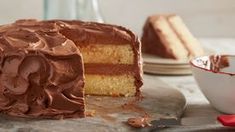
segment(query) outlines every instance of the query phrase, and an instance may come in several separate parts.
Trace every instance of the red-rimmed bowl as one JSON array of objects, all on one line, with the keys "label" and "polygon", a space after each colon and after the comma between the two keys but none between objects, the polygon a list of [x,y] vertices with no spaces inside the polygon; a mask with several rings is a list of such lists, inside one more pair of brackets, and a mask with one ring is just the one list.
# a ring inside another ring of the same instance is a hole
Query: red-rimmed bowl
[{"label": "red-rimmed bowl", "polygon": [[202,92],[209,101],[213,107],[222,112],[231,114],[235,114],[235,55],[212,55],[210,56],[205,56],[196,58],[190,61],[191,68],[196,81]]}]

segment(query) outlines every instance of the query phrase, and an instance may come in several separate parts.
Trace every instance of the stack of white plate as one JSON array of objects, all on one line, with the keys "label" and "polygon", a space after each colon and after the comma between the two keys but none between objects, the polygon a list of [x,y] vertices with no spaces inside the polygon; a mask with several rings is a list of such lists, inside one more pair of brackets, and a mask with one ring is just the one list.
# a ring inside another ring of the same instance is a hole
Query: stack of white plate
[{"label": "stack of white plate", "polygon": [[143,69],[145,73],[157,74],[168,75],[187,75],[192,74],[190,67],[189,60],[177,60],[171,59],[161,58],[157,56],[147,54],[143,54],[143,58],[144,62]]}]

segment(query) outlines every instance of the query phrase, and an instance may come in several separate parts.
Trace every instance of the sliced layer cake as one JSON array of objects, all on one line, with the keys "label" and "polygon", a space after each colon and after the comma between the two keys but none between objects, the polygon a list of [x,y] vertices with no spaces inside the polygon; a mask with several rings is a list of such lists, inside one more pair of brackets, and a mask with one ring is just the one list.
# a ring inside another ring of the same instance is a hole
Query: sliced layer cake
[{"label": "sliced layer cake", "polygon": [[147,18],[143,31],[142,42],[142,48],[143,52],[156,55],[162,57],[166,58],[179,59],[186,59],[197,56],[200,56],[204,54],[204,52],[201,46],[197,40],[190,32],[179,16],[175,15],[154,15]]},{"label": "sliced layer cake", "polygon": [[[133,96],[139,94],[142,83],[142,74],[140,52],[140,44],[136,36],[130,31],[122,27],[105,24],[81,22],[82,21],[62,21],[58,20],[52,21],[20,20],[12,24],[0,26],[0,55],[1,59],[0,86],[0,111],[9,115],[27,117],[65,118],[70,117],[84,117],[85,106],[84,101],[84,89],[86,94],[99,95],[124,96]],[[85,90],[84,87],[84,72],[85,74]]]}]

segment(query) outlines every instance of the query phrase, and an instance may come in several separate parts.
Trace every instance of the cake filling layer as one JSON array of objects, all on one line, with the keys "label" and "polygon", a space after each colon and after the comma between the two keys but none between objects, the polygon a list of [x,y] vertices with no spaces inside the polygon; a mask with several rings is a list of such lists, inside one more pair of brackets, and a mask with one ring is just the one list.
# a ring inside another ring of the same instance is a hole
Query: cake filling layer
[{"label": "cake filling layer", "polygon": [[120,64],[116,65],[112,64],[98,64],[91,63],[87,64],[84,64],[85,69],[85,73],[88,74],[96,74],[111,75],[115,75],[126,74],[133,75],[138,72],[137,71],[136,66],[132,65]]},{"label": "cake filling layer", "polygon": [[122,96],[134,96],[136,93],[135,77],[132,75],[117,75],[113,76],[105,75],[98,75],[86,74],[85,77],[85,92],[86,94],[97,95],[103,95]]},{"label": "cake filling layer", "polygon": [[91,44],[84,47],[81,47],[79,48],[82,53],[84,61],[84,63],[100,63],[119,64],[133,64],[134,62],[134,55],[133,50],[130,44],[120,45],[114,45],[108,44],[110,45],[98,44]]}]

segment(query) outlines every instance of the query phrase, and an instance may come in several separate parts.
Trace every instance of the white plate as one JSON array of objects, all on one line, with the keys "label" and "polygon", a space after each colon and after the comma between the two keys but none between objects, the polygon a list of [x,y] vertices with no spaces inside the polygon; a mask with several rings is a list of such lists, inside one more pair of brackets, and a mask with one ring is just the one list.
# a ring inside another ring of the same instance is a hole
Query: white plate
[{"label": "white plate", "polygon": [[181,68],[177,67],[175,68],[159,67],[157,64],[156,66],[154,65],[144,64],[143,68],[145,73],[155,74],[168,75],[188,75],[192,74],[191,69],[189,68]]},{"label": "white plate", "polygon": [[[164,58],[154,55],[144,53],[142,54],[144,62],[144,63],[151,64],[159,64],[163,65],[161,64],[168,65],[189,65],[189,61],[191,60],[187,59],[178,60],[172,59]],[[216,53],[213,50],[209,49],[205,49],[205,54],[208,55]]]},{"label": "white plate", "polygon": [[[145,73],[157,74],[168,75],[185,75],[192,74],[189,63],[189,59],[181,60],[176,60],[172,59],[162,58],[158,56],[148,54],[144,54],[143,52],[143,56],[144,64],[143,69]],[[207,55],[212,54],[215,52],[209,49],[205,49],[205,51]]]},{"label": "white plate", "polygon": [[165,58],[162,58],[158,56],[154,55],[147,54],[143,53],[142,57],[143,56],[144,63],[153,64],[158,64],[173,65],[188,65],[189,60],[188,59],[186,60],[177,60]]}]

